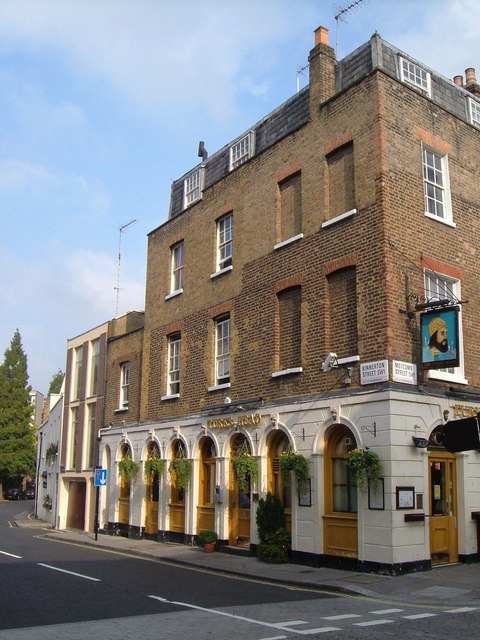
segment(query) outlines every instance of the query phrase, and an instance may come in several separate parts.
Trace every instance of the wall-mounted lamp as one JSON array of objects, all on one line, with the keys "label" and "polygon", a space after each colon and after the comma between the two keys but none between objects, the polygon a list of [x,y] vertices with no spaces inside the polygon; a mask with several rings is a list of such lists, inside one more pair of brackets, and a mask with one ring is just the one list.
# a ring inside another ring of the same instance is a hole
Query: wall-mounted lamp
[{"label": "wall-mounted lamp", "polygon": [[449,409],[445,409],[444,411],[443,409],[443,418],[445,423],[448,422],[450,413]]},{"label": "wall-mounted lamp", "polygon": [[413,443],[416,448],[426,448],[428,445],[428,440],[425,438],[420,437],[412,436]]}]

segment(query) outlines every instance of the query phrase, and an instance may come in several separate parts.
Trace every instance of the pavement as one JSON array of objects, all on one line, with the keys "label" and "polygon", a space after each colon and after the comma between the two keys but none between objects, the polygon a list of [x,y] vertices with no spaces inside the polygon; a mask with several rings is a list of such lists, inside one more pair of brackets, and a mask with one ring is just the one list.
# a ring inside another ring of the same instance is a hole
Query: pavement
[{"label": "pavement", "polygon": [[20,515],[15,521],[17,527],[37,528],[42,531],[41,535],[52,540],[88,546],[163,562],[167,562],[201,569],[304,588],[324,590],[341,594],[380,598],[384,601],[416,603],[420,606],[430,605],[463,607],[468,606],[480,607],[480,564],[455,564],[436,567],[431,570],[396,576],[382,575],[322,567],[317,568],[296,564],[266,564],[253,556],[237,555],[223,552],[205,553],[201,547],[170,543],[164,543],[143,539],[132,539],[99,533],[96,541],[94,533],[75,530],[55,530],[49,524],[26,513]]}]

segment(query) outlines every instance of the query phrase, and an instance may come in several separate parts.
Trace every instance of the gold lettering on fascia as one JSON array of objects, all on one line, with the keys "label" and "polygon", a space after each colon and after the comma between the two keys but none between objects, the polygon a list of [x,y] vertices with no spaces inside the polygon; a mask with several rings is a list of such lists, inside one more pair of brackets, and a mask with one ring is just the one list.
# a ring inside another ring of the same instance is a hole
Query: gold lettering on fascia
[{"label": "gold lettering on fascia", "polygon": [[250,414],[243,416],[239,416],[236,422],[233,418],[211,419],[207,421],[207,428],[212,429],[226,429],[238,426],[239,427],[243,427],[260,424],[261,417],[260,414]]},{"label": "gold lettering on fascia", "polygon": [[459,418],[476,417],[480,410],[479,408],[472,407],[470,406],[454,404],[456,405],[453,405],[454,415],[455,418]]}]

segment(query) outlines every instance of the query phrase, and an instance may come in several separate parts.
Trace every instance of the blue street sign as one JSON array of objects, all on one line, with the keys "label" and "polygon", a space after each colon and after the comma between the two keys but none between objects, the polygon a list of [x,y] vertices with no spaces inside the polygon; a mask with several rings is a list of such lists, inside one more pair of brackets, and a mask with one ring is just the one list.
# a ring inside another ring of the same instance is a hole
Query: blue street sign
[{"label": "blue street sign", "polygon": [[108,470],[106,469],[100,468],[96,468],[98,469],[95,469],[94,478],[94,486],[107,486]]}]

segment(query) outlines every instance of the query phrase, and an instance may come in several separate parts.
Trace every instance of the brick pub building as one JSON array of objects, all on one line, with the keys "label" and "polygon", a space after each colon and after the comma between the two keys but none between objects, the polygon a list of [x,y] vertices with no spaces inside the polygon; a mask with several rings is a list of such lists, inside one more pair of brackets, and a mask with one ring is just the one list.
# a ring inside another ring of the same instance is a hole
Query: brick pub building
[{"label": "brick pub building", "polygon": [[[449,454],[436,434],[448,422],[480,411],[480,301],[478,280],[480,180],[480,98],[473,68],[451,82],[376,35],[341,61],[336,61],[325,27],[318,28],[309,58],[310,85],[210,157],[200,143],[201,162],[172,185],[169,220],[149,234],[145,320],[139,409],[122,403],[122,385],[117,386],[118,398],[107,411],[100,450],[104,466],[110,467],[109,486],[103,500],[103,527],[125,535],[192,542],[200,529],[215,529],[224,545],[253,550],[258,542],[254,509],[269,490],[281,497],[292,538],[293,562],[396,573],[430,568],[434,564],[478,559],[475,513],[480,511],[480,454],[475,450]],[[422,331],[436,338],[442,314],[422,330],[420,310],[444,312],[455,308],[457,348],[445,367],[437,368],[438,350],[429,363]],[[347,470],[346,455],[355,447],[378,453],[383,471],[379,485],[356,489]],[[279,459],[286,450],[303,454],[309,461],[309,483],[299,496],[294,481],[285,489],[279,475]],[[146,480],[142,472],[126,483],[118,475],[118,463],[127,456],[142,466],[151,456],[165,460],[165,471]],[[258,461],[259,477],[246,491],[240,492],[231,461],[243,450]],[[181,456],[192,461],[192,473],[188,488],[178,487],[167,471],[170,461]],[[126,362],[108,362],[109,377]]]}]

